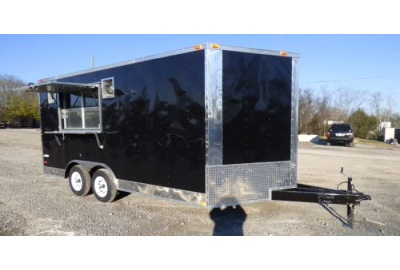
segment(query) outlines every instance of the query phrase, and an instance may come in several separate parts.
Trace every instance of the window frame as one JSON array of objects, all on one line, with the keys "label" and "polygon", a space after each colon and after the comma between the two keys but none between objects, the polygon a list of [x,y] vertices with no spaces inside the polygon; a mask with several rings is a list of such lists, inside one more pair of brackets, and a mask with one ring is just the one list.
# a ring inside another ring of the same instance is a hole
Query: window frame
[{"label": "window frame", "polygon": [[[114,77],[111,77],[107,78],[101,79],[100,85],[101,91],[102,99],[110,99],[115,97],[115,84]],[[108,81],[111,80],[113,89],[112,92],[113,93],[108,93],[105,89],[105,81]]]},{"label": "window frame", "polygon": [[[69,95],[72,93],[63,93],[63,107],[61,110],[61,115],[62,113],[61,119],[62,123],[60,123],[60,131],[77,131],[75,130],[84,131],[97,131],[102,132],[102,115],[101,104],[102,96],[99,92],[99,87],[97,87],[97,92],[98,97],[97,102],[99,106],[85,107],[85,99],[84,90],[80,90],[80,108],[66,108],[67,100],[67,95]],[[99,119],[99,127],[86,127],[86,111],[98,111]],[[80,112],[81,114],[80,120],[81,124],[81,127],[68,127],[67,115],[70,112],[74,113],[75,112]],[[94,90],[89,90],[92,91]]]}]

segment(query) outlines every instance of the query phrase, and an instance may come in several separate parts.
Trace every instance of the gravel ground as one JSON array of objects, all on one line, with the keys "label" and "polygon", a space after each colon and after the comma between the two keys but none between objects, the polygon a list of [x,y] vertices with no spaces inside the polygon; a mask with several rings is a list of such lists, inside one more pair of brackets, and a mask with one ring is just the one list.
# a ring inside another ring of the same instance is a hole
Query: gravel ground
[{"label": "gravel ground", "polygon": [[[104,204],[97,201],[94,196],[76,197],[70,192],[68,180],[43,174],[40,134],[39,130],[18,130],[2,129],[0,133],[0,235],[233,235],[400,235],[400,199],[398,195],[400,191],[400,147],[375,145],[358,143],[355,148],[320,145],[309,143],[299,143],[298,183],[334,188],[347,179],[339,174],[340,167],[344,167],[347,173],[352,174],[356,189],[372,196],[372,201],[364,201],[356,210],[354,230],[344,227],[341,218],[345,218],[347,207],[339,205],[331,205],[329,209],[317,204],[271,201],[262,203],[248,204],[233,208],[211,210],[167,201],[142,195],[121,193],[114,203]],[[386,225],[376,224],[365,219],[381,222]]]}]

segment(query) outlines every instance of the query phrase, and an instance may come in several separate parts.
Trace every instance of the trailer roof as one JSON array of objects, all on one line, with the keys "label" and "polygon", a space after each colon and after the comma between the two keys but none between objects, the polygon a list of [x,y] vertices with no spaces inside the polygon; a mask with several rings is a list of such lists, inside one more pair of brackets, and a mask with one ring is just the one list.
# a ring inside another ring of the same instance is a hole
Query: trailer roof
[{"label": "trailer roof", "polygon": [[66,83],[58,82],[54,82],[48,81],[50,82],[47,82],[35,85],[33,84],[19,88],[15,89],[16,91],[20,90],[28,92],[39,93],[53,93],[72,92],[76,92],[82,90],[88,89],[89,90],[94,90],[98,88],[98,85],[88,84]]},{"label": "trailer roof", "polygon": [[285,57],[298,58],[301,56],[297,53],[286,52],[285,51],[283,55],[282,52],[278,51],[251,48],[232,46],[222,45],[218,45],[215,43],[205,43],[186,48],[153,55],[138,58],[116,63],[98,67],[84,70],[76,72],[69,73],[62,75],[50,77],[43,79],[41,79],[37,82],[41,83],[58,80],[59,79],[78,75],[112,68],[131,64],[150,60],[175,55],[181,54],[198,50],[208,49],[223,50],[233,51],[262,54],[278,56]]}]

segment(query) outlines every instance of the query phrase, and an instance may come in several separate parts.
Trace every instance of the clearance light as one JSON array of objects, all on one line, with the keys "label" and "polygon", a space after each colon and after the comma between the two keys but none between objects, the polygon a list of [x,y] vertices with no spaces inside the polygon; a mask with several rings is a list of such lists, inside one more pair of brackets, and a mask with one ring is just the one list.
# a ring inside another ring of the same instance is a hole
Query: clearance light
[{"label": "clearance light", "polygon": [[211,47],[214,48],[219,48],[219,44],[213,43],[212,43]]},{"label": "clearance light", "polygon": [[285,51],[280,51],[280,55],[285,56],[287,55],[287,52]]},{"label": "clearance light", "polygon": [[206,206],[206,203],[205,202],[201,202],[200,205],[202,206]]},{"label": "clearance light", "polygon": [[194,46],[194,49],[198,50],[202,49],[202,45],[198,45]]},{"label": "clearance light", "polygon": [[46,80],[43,79],[39,79],[39,82],[42,83]]}]

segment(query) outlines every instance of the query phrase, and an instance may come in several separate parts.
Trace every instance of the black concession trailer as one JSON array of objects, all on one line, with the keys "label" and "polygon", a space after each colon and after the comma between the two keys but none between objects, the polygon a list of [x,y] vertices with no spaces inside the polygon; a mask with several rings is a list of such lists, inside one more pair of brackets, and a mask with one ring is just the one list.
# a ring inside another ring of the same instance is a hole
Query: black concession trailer
[{"label": "black concession trailer", "polygon": [[[44,172],[68,177],[72,191],[79,196],[87,195],[91,189],[99,201],[110,202],[115,198],[117,191],[137,192],[209,207],[240,204],[273,199],[346,204],[350,207],[369,196],[351,191],[340,191],[297,185],[297,68],[298,54],[274,51],[226,46],[210,43],[192,47],[41,80],[38,84],[26,86],[27,91],[40,93],[40,105]],[[348,198],[348,200],[335,202],[334,198]]]}]

